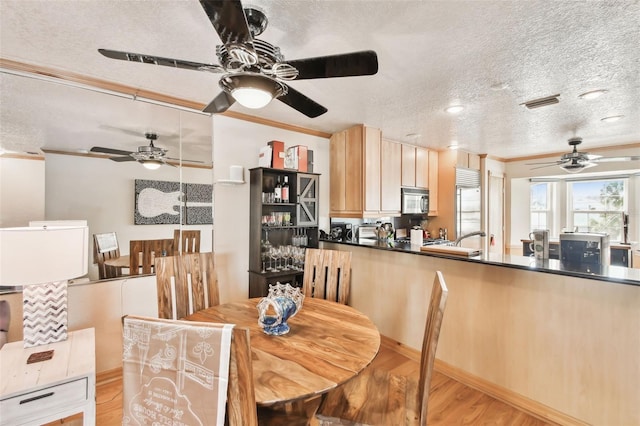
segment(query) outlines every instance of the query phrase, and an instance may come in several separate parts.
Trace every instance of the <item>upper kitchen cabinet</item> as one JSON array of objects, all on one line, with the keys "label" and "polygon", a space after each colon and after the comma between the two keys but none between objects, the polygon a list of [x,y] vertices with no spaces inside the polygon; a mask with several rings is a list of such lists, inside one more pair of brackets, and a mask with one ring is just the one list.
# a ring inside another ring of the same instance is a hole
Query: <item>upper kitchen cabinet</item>
[{"label": "upper kitchen cabinet", "polygon": [[402,144],[401,148],[402,158],[402,178],[401,182],[402,186],[411,187],[416,186],[416,147],[411,145]]},{"label": "upper kitchen cabinet", "polygon": [[[430,157],[431,151],[425,148],[421,147],[416,147],[415,186],[419,188],[430,188],[431,184],[430,183],[431,176],[430,172],[431,166],[430,161]],[[437,151],[436,153],[436,168],[436,178],[435,182],[437,187]]]},{"label": "upper kitchen cabinet", "polygon": [[330,216],[350,218],[377,217],[383,215],[400,215],[401,164],[402,156],[400,144],[390,141],[382,141],[381,130],[363,125],[357,125],[332,135],[330,142]]},{"label": "upper kitchen cabinet", "polygon": [[480,170],[480,155],[474,154],[461,150],[457,150],[457,160],[456,165],[459,167],[463,167],[475,170]]},{"label": "upper kitchen cabinet", "polygon": [[401,185],[406,187],[429,188],[429,160],[428,158],[429,150],[423,147],[418,147],[406,144],[401,144],[402,160],[402,176]]},{"label": "upper kitchen cabinet", "polygon": [[402,144],[392,141],[383,139],[381,145],[381,156],[380,161],[381,165],[380,176],[380,214],[387,216],[399,216],[401,212],[401,198],[402,162]]}]

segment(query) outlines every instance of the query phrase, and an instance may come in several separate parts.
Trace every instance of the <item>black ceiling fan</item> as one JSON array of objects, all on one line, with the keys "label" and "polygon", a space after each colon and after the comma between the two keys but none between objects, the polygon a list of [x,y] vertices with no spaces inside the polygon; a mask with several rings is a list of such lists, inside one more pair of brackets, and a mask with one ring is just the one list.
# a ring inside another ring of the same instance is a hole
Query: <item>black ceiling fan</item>
[{"label": "black ceiling fan", "polygon": [[244,106],[251,108],[261,108],[275,98],[309,117],[313,118],[325,113],[327,109],[289,86],[286,82],[296,80],[354,76],[371,75],[376,74],[378,70],[377,54],[372,50],[286,61],[278,47],[257,38],[266,28],[268,22],[264,12],[251,8],[244,9],[240,0],[200,0],[201,5],[223,43],[215,48],[220,65],[202,63],[106,49],[97,49],[101,54],[109,58],[192,70],[222,73],[219,84],[222,91],[202,111],[209,113],[220,113],[225,111],[237,101]]},{"label": "black ceiling fan", "polygon": [[[157,133],[145,133],[145,138],[149,141],[148,145],[139,146],[135,152],[103,147],[91,147],[90,152],[110,154],[118,156],[109,158],[112,160],[118,162],[136,161],[142,164],[149,169],[155,169],[164,164],[176,167],[165,160],[170,160],[181,161],[176,158],[166,157],[167,150],[154,145],[154,141],[158,139]],[[202,163],[202,161],[188,160],[183,161]]]},{"label": "black ceiling fan", "polygon": [[526,165],[537,165],[531,170],[554,166],[558,166],[568,173],[578,173],[584,169],[593,167],[598,165],[598,163],[609,162],[616,162],[640,160],[640,156],[606,157],[600,155],[590,154],[586,152],[579,152],[576,147],[583,142],[581,137],[575,137],[568,140],[568,144],[574,148],[571,152],[563,154],[559,160],[550,162],[528,163]]}]

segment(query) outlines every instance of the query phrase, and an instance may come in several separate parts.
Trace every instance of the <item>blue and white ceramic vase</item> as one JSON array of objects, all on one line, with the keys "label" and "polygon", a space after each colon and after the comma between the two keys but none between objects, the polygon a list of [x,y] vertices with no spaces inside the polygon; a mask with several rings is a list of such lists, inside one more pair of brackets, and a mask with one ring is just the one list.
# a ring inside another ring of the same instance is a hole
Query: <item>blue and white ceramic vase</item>
[{"label": "blue and white ceramic vase", "polygon": [[259,317],[258,321],[264,332],[270,335],[282,335],[287,334],[290,330],[287,320],[293,317],[302,307],[304,297],[299,288],[293,287],[289,283],[282,284],[278,282],[274,285],[270,285],[268,296],[261,299],[257,306]]}]

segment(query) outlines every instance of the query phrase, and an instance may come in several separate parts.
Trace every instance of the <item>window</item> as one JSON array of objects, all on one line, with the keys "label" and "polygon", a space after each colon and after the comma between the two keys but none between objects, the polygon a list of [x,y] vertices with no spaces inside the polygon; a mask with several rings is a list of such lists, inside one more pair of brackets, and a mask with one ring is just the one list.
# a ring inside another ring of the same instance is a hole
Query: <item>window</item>
[{"label": "window", "polygon": [[552,220],[551,198],[552,184],[548,182],[543,182],[541,183],[532,183],[530,187],[530,231],[541,229],[547,229],[551,230]]},{"label": "window", "polygon": [[569,183],[570,218],[574,229],[580,232],[589,232],[608,233],[611,241],[622,241],[623,214],[627,208],[627,192],[628,184],[627,179],[620,179],[576,181]]}]

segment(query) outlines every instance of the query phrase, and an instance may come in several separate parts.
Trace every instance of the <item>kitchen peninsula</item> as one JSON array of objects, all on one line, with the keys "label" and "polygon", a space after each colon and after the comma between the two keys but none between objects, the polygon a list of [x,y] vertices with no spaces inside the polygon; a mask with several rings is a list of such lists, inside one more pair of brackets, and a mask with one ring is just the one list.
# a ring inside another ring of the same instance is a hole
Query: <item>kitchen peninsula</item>
[{"label": "kitchen peninsula", "polygon": [[[427,254],[409,246],[375,242],[366,245],[322,241],[320,247],[353,252],[350,304],[373,320],[382,334],[419,352],[432,281],[436,271],[442,272],[450,292],[439,341],[436,366],[441,372],[542,417],[561,424],[640,424],[640,407],[637,403],[637,384],[640,380],[640,368],[636,358],[640,351],[640,337],[637,331],[640,324],[640,271],[612,266],[606,274],[596,275],[560,270],[557,260],[541,266],[532,265],[533,259],[522,256],[484,255],[474,258],[464,258],[438,254]],[[616,276],[623,269],[628,275]]]},{"label": "kitchen peninsula", "polygon": [[509,255],[500,253],[482,253],[477,256],[468,257],[451,254],[429,252],[421,251],[420,246],[414,246],[406,242],[372,240],[365,242],[347,242],[325,241],[325,243],[352,245],[377,249],[409,253],[419,255],[442,257],[463,261],[488,264],[505,267],[563,275],[606,281],[616,283],[640,286],[640,269],[635,269],[614,265],[606,265],[589,269],[564,264],[556,258],[542,261],[536,260],[530,256]]}]

